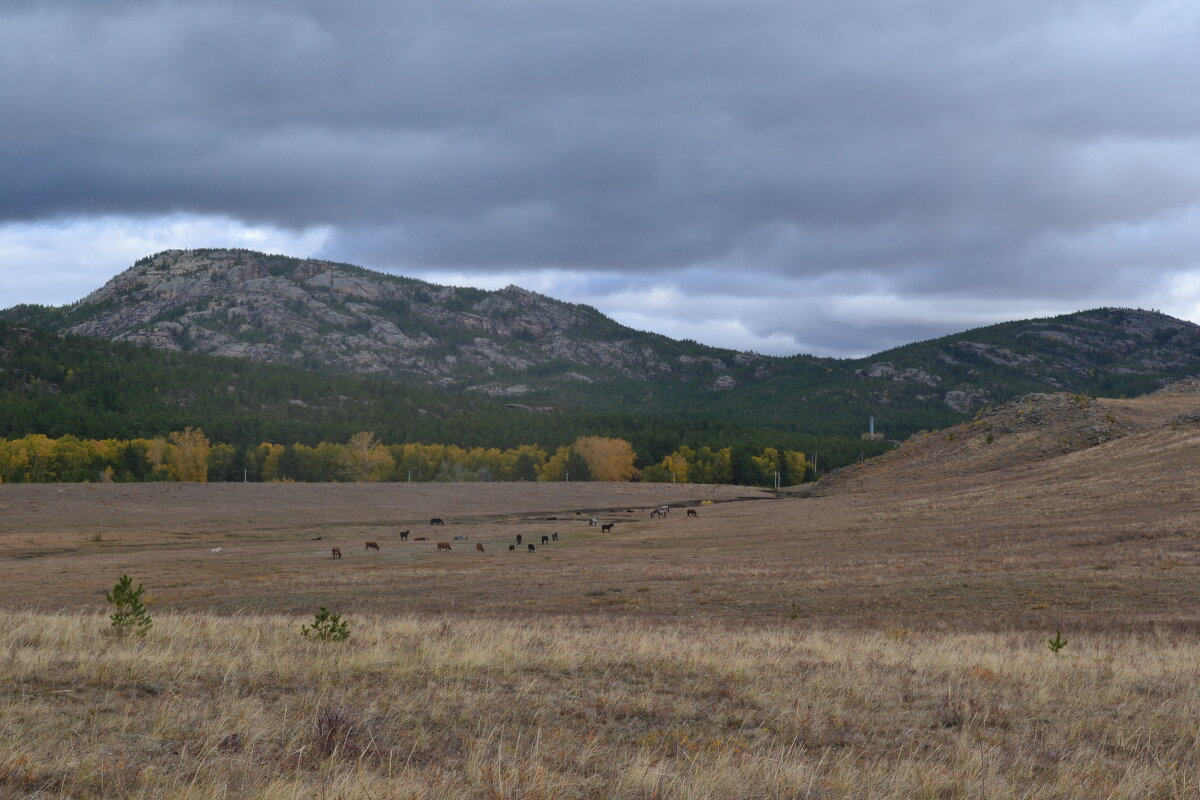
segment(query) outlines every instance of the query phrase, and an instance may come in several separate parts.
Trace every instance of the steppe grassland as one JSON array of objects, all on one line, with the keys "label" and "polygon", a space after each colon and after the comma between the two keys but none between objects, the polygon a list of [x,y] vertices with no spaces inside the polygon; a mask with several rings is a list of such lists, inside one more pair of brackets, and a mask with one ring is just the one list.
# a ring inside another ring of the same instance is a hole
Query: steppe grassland
[{"label": "steppe grassland", "polygon": [[1200,796],[1197,739],[1200,710],[1199,645],[1168,637],[1090,636],[1053,656],[1042,639],[1022,634],[936,634],[895,630],[863,633],[774,624],[741,627],[697,621],[677,625],[561,616],[520,622],[421,616],[355,619],[349,642],[311,642],[299,635],[300,619],[280,616],[161,615],[142,641],[114,638],[101,615],[49,615],[16,612],[0,631],[4,696],[0,710],[0,796],[98,798],[725,798],[1192,798]]},{"label": "steppe grassland", "polygon": [[[617,487],[429,487],[405,496],[406,487],[3,487],[0,602],[11,624],[0,633],[4,693],[0,721],[0,797],[511,798],[1195,798],[1197,787],[1197,542],[1194,458],[1199,435],[1182,427],[998,471],[916,475],[897,470],[831,497],[708,506],[697,520],[630,521],[608,537],[573,530],[567,542],[515,561],[515,554],[403,550],[391,539],[382,553],[329,561],[330,535],[357,542],[393,527],[402,498],[417,498],[409,516],[447,515],[453,530],[504,538],[557,511],[668,500],[653,486],[599,500]],[[101,592],[126,568],[158,594],[153,632],[140,644],[105,635]],[[298,634],[321,596],[354,624],[351,642],[318,645]],[[252,607],[301,610],[288,616],[208,613]],[[1056,657],[1045,645],[1060,623],[1069,645]],[[33,601],[78,613],[41,615],[22,605]],[[215,535],[227,550],[217,558],[207,549]],[[102,518],[103,542],[89,540]]]}]

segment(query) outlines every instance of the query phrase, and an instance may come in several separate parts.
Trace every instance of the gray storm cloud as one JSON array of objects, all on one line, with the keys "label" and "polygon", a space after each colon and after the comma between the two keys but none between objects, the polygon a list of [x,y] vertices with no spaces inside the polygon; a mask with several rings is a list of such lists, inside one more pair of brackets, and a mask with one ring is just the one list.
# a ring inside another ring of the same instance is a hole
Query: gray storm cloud
[{"label": "gray storm cloud", "polygon": [[1200,12],[1175,2],[754,2],[390,3],[9,2],[0,11],[0,176],[0,224],[183,214],[295,231],[328,229],[314,254],[412,274],[590,274],[693,295],[690,312],[666,303],[660,310],[667,326],[714,298],[710,319],[821,352],[859,352],[951,330],[962,322],[1034,309],[1067,310],[1102,303],[1152,302],[1173,278],[1200,270],[1200,102]]}]

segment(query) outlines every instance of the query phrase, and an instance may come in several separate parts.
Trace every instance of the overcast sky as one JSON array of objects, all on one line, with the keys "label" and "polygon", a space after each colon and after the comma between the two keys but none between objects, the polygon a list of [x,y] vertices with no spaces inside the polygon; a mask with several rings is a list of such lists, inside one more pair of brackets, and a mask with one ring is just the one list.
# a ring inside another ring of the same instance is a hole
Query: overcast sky
[{"label": "overcast sky", "polygon": [[511,283],[593,306],[627,324],[712,344],[769,353],[859,354],[987,323],[1109,305],[1141,306],[1200,321],[1200,7],[1189,1],[734,0],[374,1],[4,1],[0,6],[0,304],[74,302],[143,255],[173,247],[237,246],[348,262],[446,283],[498,287]]}]

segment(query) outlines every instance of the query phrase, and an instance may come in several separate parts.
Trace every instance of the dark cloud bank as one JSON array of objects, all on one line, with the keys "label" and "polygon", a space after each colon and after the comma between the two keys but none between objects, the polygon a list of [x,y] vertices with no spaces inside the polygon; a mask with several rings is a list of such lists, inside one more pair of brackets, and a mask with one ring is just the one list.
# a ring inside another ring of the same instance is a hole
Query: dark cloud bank
[{"label": "dark cloud bank", "polygon": [[[994,320],[1105,303],[1194,302],[1188,277],[1200,268],[1200,102],[1200,10],[1174,2],[677,2],[443,3],[8,2],[0,12],[0,176],[0,220],[15,223],[96,216],[215,215],[288,230],[329,226],[318,255],[414,274],[569,276],[575,298],[612,295],[628,321],[652,323],[657,313],[680,321],[674,331],[704,339],[704,324],[742,326],[746,342],[774,337],[779,349],[856,353]],[[658,306],[635,302],[652,287],[666,287]]]}]

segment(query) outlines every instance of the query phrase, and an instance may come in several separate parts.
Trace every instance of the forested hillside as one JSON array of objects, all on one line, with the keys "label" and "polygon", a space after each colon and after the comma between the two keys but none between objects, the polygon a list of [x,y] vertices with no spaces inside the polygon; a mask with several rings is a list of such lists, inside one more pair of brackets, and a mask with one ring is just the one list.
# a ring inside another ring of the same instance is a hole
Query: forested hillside
[{"label": "forested hillside", "polygon": [[1002,323],[889,350],[867,358],[816,363],[807,358],[783,359],[772,377],[717,398],[708,411],[727,418],[755,419],[756,424],[851,434],[861,430],[868,416],[875,416],[878,429],[891,438],[902,439],[919,430],[942,428],[968,419],[980,410],[1033,392],[1060,391],[1106,397],[1134,396],[1151,392],[1172,381],[1200,375],[1200,326],[1156,312],[1137,309],[1103,308],[1056,317]]},{"label": "forested hillside", "polygon": [[136,345],[0,325],[0,437],[12,439],[30,434],[123,440],[162,437],[189,427],[201,428],[211,440],[244,449],[265,442],[316,446],[322,442],[344,443],[364,430],[390,444],[417,442],[504,449],[536,444],[550,451],[586,436],[616,437],[632,443],[638,469],[658,464],[681,447],[734,448],[734,458],[743,459],[769,448],[815,454],[823,471],[884,451],[887,443],[750,427],[723,420],[653,416],[624,412],[559,409],[547,412],[507,406],[502,400],[397,384],[391,381],[254,363],[243,359],[164,352]]},{"label": "forested hillside", "polygon": [[[533,406],[547,405],[691,419],[725,419],[741,425],[803,433],[860,435],[872,416],[888,438],[901,439],[918,430],[943,427],[1028,392],[1064,390],[1083,394],[1138,395],[1172,380],[1200,374],[1200,327],[1151,311],[1109,308],[990,326],[890,350],[865,359],[833,359],[799,355],[781,358],[717,348],[625,327],[587,305],[567,303],[513,286],[496,291],[439,285],[344,264],[237,250],[175,250],[144,258],[80,301],[63,307],[18,306],[0,313],[0,320],[53,331],[142,344],[167,352],[224,355],[255,362],[376,377],[397,384],[454,393],[479,414],[487,407],[466,399],[494,397]],[[433,394],[397,390],[403,398],[430,405],[458,403]],[[331,420],[341,413],[327,397],[342,394],[329,382],[328,394],[314,397]],[[499,427],[490,419],[481,430],[496,436]],[[321,416],[314,408],[305,419]]]}]

